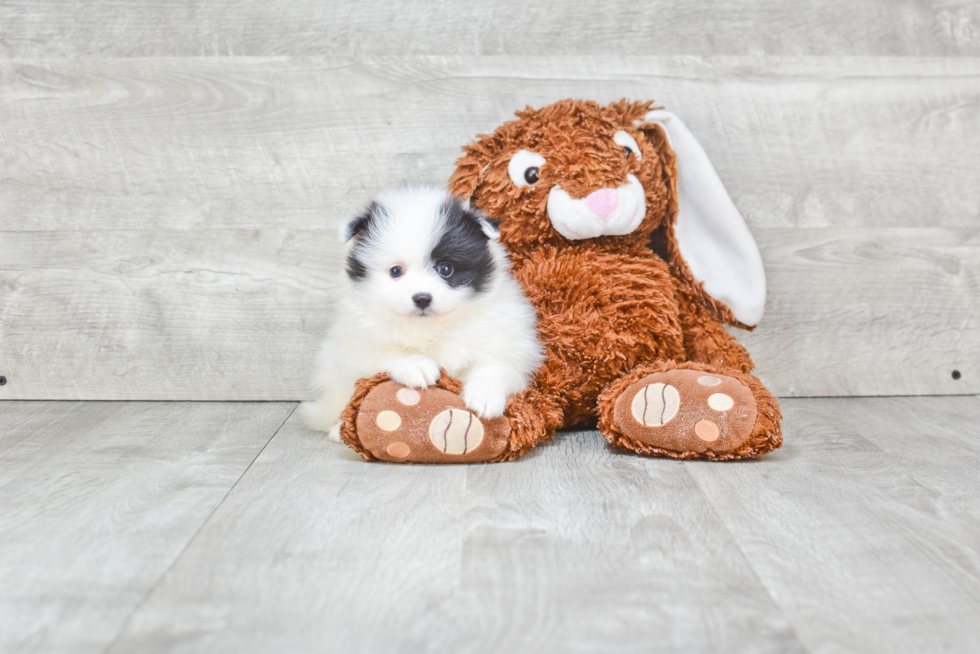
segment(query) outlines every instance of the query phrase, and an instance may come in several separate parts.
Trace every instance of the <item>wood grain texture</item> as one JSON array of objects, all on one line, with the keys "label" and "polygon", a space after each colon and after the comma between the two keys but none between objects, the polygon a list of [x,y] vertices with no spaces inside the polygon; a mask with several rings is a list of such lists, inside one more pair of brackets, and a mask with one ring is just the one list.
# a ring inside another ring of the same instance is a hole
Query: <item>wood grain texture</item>
[{"label": "wood grain texture", "polygon": [[[784,611],[805,648],[811,652],[972,652],[980,648],[980,589],[977,572],[980,567],[980,519],[961,500],[968,495],[974,504],[979,488],[975,474],[968,475],[952,460],[957,457],[977,458],[976,438],[965,439],[963,433],[976,434],[980,402],[972,398],[813,399],[784,401],[786,446],[759,462],[736,466],[688,465],[687,469],[715,508],[769,593]],[[948,465],[953,474],[942,480],[939,471]]]},{"label": "wood grain texture", "polygon": [[[333,314],[335,280],[342,267],[334,230],[175,230],[171,231],[41,232],[0,233],[0,244],[8,269],[0,272],[0,373],[8,378],[0,399],[185,399],[290,400],[307,398],[313,356]],[[767,313],[758,331],[737,333],[753,353],[760,377],[780,396],[967,394],[980,392],[980,304],[980,233],[974,230],[918,229],[782,229],[756,229],[770,279]]]},{"label": "wood grain texture", "polygon": [[0,399],[298,399],[306,396],[310,360],[331,313],[331,288],[339,263],[334,227],[381,188],[408,183],[444,183],[462,144],[499,124],[525,103],[540,105],[564,96],[657,98],[683,115],[708,151],[763,248],[771,286],[767,315],[758,332],[745,337],[764,379],[783,396],[980,392],[980,374],[976,373],[978,269],[976,227],[980,218],[980,148],[980,59],[800,59],[633,57],[401,57],[359,62],[351,59],[130,59],[0,62],[0,289],[0,373],[9,377]]},{"label": "wood grain texture", "polygon": [[831,407],[837,423],[851,426],[863,437],[900,464],[910,478],[927,490],[942,511],[967,513],[980,522],[980,505],[976,502],[980,494],[980,441],[977,426],[980,415],[980,396],[969,402],[966,398],[948,397],[910,398],[890,397],[886,398],[866,398],[859,402],[820,402],[825,407]]},{"label": "wood grain texture", "polygon": [[777,652],[803,652],[781,611],[768,596],[692,480],[680,465],[612,452],[595,433],[571,434],[515,463],[489,466],[408,466],[364,464],[348,450],[304,430],[294,414],[133,619],[110,652],[174,652],[581,652],[682,651]]},{"label": "wood grain texture", "polygon": [[771,596],[763,592],[753,571],[683,466],[628,455],[611,447],[595,431],[567,433],[526,460],[499,472],[490,466],[469,468],[463,530],[462,578],[454,605],[455,623],[468,625],[458,633],[452,650],[462,651],[470,641],[483,644],[478,651],[569,652],[804,652],[793,627]]},{"label": "wood grain texture", "polygon": [[444,652],[718,652],[971,652],[980,647],[980,517],[977,513],[980,397],[784,399],[786,446],[760,461],[726,464],[649,459],[613,449],[595,432],[567,432],[516,462],[485,466],[410,466],[364,463],[353,452],[303,428],[287,404],[0,402],[0,648],[5,652]]},{"label": "wood grain texture", "polygon": [[752,354],[759,375],[778,396],[814,396],[972,394],[980,392],[980,236],[979,229],[834,229],[757,229],[769,283],[766,314],[756,332],[735,332]]},{"label": "wood grain texture", "polygon": [[451,624],[444,620],[437,632],[419,628],[419,617],[436,612],[451,596],[458,580],[463,532],[459,528],[466,491],[467,468],[460,466],[367,466],[354,451],[328,441],[323,434],[307,431],[295,413],[252,466],[248,487],[232,494],[183,556],[177,575],[169,575],[109,651],[232,652],[265,651],[397,651],[388,645],[403,642],[402,651],[410,651],[432,639],[438,642]]},{"label": "wood grain texture", "polygon": [[9,270],[0,271],[0,366],[9,383],[0,388],[0,399],[42,398],[192,400],[306,398],[313,359],[333,308],[331,289],[339,267],[336,232],[292,230],[147,231],[143,232],[17,232],[0,235],[0,247]]},{"label": "wood grain texture", "polygon": [[351,3],[306,1],[278,2],[210,0],[206,2],[113,0],[90,3],[66,3],[53,0],[8,0],[0,6],[0,54],[10,57],[111,56],[313,55],[328,54],[367,56],[382,54],[624,54],[907,55],[975,55],[980,53],[980,10],[975,3],[934,0],[832,0],[803,4],[789,0],[709,1],[671,2],[667,0],[590,2],[549,0],[531,3],[514,0],[499,0],[493,3],[400,1],[395,5],[379,0]]},{"label": "wood grain texture", "polygon": [[4,652],[101,652],[119,632],[130,615],[179,556],[195,534],[292,411],[294,404],[0,403],[0,649]]},{"label": "wood grain texture", "polygon": [[445,184],[462,145],[503,122],[526,105],[540,106],[565,97],[654,99],[681,115],[704,145],[736,203],[752,227],[972,227],[980,223],[980,150],[980,59],[803,59],[640,57],[404,57],[362,61],[335,57],[303,59],[122,59],[70,61],[0,61],[0,199],[0,230],[331,227],[382,188],[411,183]]},{"label": "wood grain texture", "polygon": [[[963,435],[980,421],[980,397],[786,399],[786,447],[760,461],[736,464],[691,463],[642,458],[610,448],[595,432],[565,433],[513,464],[459,467],[364,464],[345,449],[304,431],[294,416],[284,426],[126,628],[111,651],[228,652],[295,651],[401,652],[838,651],[871,652],[973,652],[980,642],[975,616],[980,606],[980,522],[963,500],[977,495],[978,481],[952,462],[957,453],[974,458],[980,449]],[[949,464],[955,471],[946,478],[921,473],[921,466]],[[938,447],[961,444],[948,452],[921,447],[925,438]]]}]

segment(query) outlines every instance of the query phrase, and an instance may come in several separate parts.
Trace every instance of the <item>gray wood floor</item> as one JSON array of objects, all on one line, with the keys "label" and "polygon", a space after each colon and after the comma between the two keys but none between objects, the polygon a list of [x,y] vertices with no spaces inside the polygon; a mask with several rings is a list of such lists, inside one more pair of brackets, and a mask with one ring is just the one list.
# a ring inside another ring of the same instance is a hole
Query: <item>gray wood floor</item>
[{"label": "gray wood floor", "polygon": [[761,461],[731,464],[694,463],[642,458],[611,449],[595,432],[567,433],[515,463],[487,466],[403,466],[363,463],[350,451],[302,428],[291,403],[0,402],[0,652],[720,652],[974,652],[980,650],[980,445],[980,397],[905,397],[785,399],[786,447]]}]

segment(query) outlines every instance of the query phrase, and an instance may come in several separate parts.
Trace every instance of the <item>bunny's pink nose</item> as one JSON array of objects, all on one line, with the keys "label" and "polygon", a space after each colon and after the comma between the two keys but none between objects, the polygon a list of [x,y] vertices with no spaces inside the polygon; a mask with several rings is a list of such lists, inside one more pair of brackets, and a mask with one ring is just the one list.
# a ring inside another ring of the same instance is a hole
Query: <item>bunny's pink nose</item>
[{"label": "bunny's pink nose", "polygon": [[614,189],[607,188],[603,188],[589,194],[584,200],[588,208],[595,214],[604,220],[615,210],[619,202],[618,192]]}]

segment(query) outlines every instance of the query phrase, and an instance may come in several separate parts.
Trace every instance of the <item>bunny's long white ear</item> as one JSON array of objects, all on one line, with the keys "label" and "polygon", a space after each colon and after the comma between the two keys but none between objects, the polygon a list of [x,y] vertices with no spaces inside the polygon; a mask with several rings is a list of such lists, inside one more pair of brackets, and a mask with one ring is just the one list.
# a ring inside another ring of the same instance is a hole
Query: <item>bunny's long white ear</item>
[{"label": "bunny's long white ear", "polygon": [[762,317],[766,295],[766,277],[759,249],[744,220],[730,198],[704,150],[683,122],[672,113],[664,110],[653,110],[646,115],[645,121],[662,127],[675,154],[677,167],[678,211],[675,234],[679,250],[695,279],[702,283],[707,294],[728,306],[737,320],[745,325],[755,326]]}]

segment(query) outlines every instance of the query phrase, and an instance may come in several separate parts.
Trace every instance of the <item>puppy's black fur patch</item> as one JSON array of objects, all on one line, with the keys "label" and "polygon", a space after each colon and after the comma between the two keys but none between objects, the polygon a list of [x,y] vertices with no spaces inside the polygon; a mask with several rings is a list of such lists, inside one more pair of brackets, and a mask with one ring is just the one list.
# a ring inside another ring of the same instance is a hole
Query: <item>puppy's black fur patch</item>
[{"label": "puppy's black fur patch", "polygon": [[365,211],[350,221],[347,227],[344,240],[347,241],[368,229],[372,220],[373,215],[377,211],[378,207],[377,202],[371,202]]},{"label": "puppy's black fur patch", "polygon": [[348,256],[346,263],[346,271],[349,278],[355,282],[363,280],[367,275],[367,268],[360,259],[356,247]]},{"label": "puppy's black fur patch", "polygon": [[443,230],[430,256],[434,266],[444,263],[452,264],[453,274],[444,280],[452,288],[463,286],[471,288],[478,293],[487,289],[495,270],[495,265],[489,247],[490,239],[481,227],[481,216],[475,212],[465,209],[460,201],[452,197],[445,201],[440,210],[444,220]]},{"label": "puppy's black fur patch", "polygon": [[384,214],[383,209],[376,202],[372,202],[365,211],[352,220],[347,227],[344,241],[349,241],[357,236],[358,240],[349,253],[346,262],[346,271],[349,278],[356,282],[364,279],[367,275],[367,269],[360,257],[362,253],[364,242],[370,237],[371,229],[376,223],[379,216]]}]

